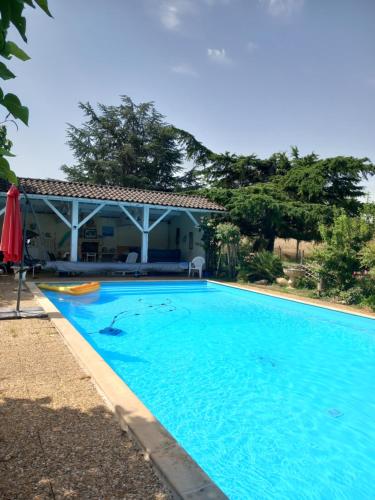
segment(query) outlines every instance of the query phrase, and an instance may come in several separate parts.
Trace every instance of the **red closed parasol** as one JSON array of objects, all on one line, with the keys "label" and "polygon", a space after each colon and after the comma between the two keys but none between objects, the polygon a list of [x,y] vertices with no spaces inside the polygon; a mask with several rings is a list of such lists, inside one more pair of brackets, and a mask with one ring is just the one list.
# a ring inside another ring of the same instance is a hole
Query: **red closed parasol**
[{"label": "red closed parasol", "polygon": [[21,262],[22,258],[22,228],[20,204],[19,197],[20,193],[16,186],[12,185],[7,194],[7,199],[2,231],[0,249],[4,253],[3,261],[17,263]]}]

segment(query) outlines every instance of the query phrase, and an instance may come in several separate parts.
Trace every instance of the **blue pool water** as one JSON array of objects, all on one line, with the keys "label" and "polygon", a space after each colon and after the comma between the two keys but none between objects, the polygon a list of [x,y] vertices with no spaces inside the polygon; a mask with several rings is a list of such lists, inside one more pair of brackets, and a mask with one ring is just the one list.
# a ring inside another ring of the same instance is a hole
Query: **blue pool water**
[{"label": "blue pool water", "polygon": [[[100,292],[80,297],[64,296],[54,292],[45,292],[48,297],[137,395],[166,428],[231,499],[369,499],[375,497],[375,321],[364,318],[206,282],[122,283],[103,283]],[[111,326],[122,331],[116,336],[98,332]]]}]

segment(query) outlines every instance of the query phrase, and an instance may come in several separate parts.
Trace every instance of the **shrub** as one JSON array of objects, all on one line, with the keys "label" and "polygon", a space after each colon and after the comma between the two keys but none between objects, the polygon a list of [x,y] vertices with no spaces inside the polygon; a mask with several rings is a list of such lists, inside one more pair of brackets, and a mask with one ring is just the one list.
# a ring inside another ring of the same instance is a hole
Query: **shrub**
[{"label": "shrub", "polygon": [[366,277],[357,281],[356,285],[344,291],[342,291],[335,289],[330,289],[330,296],[334,297],[340,301],[345,304],[352,305],[358,304],[369,307],[375,310],[375,280],[370,277]]},{"label": "shrub", "polygon": [[359,253],[360,261],[361,266],[364,268],[369,270],[371,275],[375,277],[375,241],[373,240],[369,242],[361,249]]},{"label": "shrub", "polygon": [[343,303],[348,305],[352,305],[361,303],[363,300],[363,290],[358,286],[354,286],[345,291],[341,291],[338,296],[339,300]]},{"label": "shrub", "polygon": [[234,278],[236,274],[238,263],[239,243],[240,245],[241,234],[239,228],[235,225],[231,223],[219,223],[216,228],[216,239],[218,246],[219,252],[217,270],[218,275],[222,273],[230,278]]},{"label": "shrub", "polygon": [[361,305],[369,307],[374,311],[375,311],[375,295],[372,295],[362,300]]},{"label": "shrub", "polygon": [[272,283],[278,277],[283,276],[283,267],[280,258],[270,252],[262,251],[252,255],[246,255],[242,257],[239,277],[246,280],[253,281],[264,279]]},{"label": "shrub", "polygon": [[320,229],[323,245],[315,251],[314,257],[321,266],[321,274],[325,287],[336,287],[342,291],[353,287],[355,282],[353,273],[359,270],[361,265],[359,252],[366,242],[370,240],[373,234],[373,227],[368,223],[364,217],[351,217],[341,211],[335,213],[335,217],[332,226],[321,226]]},{"label": "shrub", "polygon": [[306,276],[296,277],[293,284],[294,288],[301,289],[316,289],[317,287],[317,282],[313,279],[309,277]]}]

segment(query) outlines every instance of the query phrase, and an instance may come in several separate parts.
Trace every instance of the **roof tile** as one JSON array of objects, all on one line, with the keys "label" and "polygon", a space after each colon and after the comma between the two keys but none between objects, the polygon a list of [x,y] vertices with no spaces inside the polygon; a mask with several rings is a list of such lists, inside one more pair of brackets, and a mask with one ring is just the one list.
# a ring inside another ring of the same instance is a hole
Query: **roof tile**
[{"label": "roof tile", "polygon": [[98,185],[57,180],[26,178],[19,179],[27,194],[35,194],[52,196],[102,200],[136,203],[165,206],[184,208],[190,208],[206,210],[225,211],[224,207],[201,196],[146,190],[110,185]]}]

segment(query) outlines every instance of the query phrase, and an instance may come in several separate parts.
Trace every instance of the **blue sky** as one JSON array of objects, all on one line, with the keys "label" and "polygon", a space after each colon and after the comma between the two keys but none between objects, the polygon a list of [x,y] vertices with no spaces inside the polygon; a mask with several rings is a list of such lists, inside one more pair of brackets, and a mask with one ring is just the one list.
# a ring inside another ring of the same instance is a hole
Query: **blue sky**
[{"label": "blue sky", "polygon": [[[5,89],[14,91],[30,109],[30,128],[22,126],[11,132],[16,154],[13,165],[18,175],[64,178],[58,167],[64,163],[72,164],[72,155],[66,144],[66,123],[81,124],[82,116],[77,106],[79,101],[118,103],[120,94],[128,94],[135,102],[152,100],[170,122],[189,131],[210,148],[218,152],[255,153],[262,157],[277,151],[285,151],[295,143],[304,154],[313,150],[323,156],[345,155],[366,156],[375,162],[374,122],[375,118],[375,0],[62,0],[49,0],[54,20],[29,8],[28,19],[29,42],[27,50],[33,59],[25,63],[12,61],[11,65],[18,79],[6,83]],[[375,181],[369,185],[375,193]]]}]

